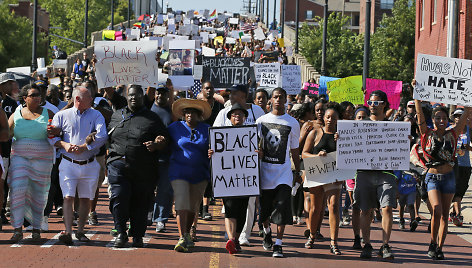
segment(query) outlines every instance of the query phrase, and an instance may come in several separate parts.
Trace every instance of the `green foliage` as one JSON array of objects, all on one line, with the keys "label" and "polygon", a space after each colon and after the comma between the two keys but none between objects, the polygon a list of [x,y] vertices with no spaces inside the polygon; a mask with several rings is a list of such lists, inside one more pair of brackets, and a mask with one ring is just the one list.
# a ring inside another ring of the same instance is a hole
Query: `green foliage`
[{"label": "green foliage", "polygon": [[[343,77],[362,74],[363,42],[360,36],[345,27],[347,25],[350,18],[337,13],[331,13],[328,18],[328,24],[327,35],[325,76]],[[311,26],[304,24],[300,31],[300,50],[302,55],[319,71],[321,68],[322,42],[323,28],[324,22],[323,18],[317,17],[314,20],[318,22],[319,26]]]},{"label": "green foliage", "polygon": [[409,6],[409,0],[396,0],[392,12],[392,16],[384,16],[371,40],[371,47],[372,51],[371,56],[370,77],[378,79],[399,80],[405,82],[411,82],[414,75],[415,36],[415,19],[416,13],[414,3]]},{"label": "green foliage", "polygon": [[[0,71],[3,72],[7,68],[13,67],[30,66],[32,57],[32,34],[33,30],[32,21],[24,17],[16,16],[10,12],[8,5],[10,3],[14,3],[17,1],[4,1],[0,3]],[[37,57],[46,57],[47,45],[47,39],[44,34],[38,32],[37,39]]]}]

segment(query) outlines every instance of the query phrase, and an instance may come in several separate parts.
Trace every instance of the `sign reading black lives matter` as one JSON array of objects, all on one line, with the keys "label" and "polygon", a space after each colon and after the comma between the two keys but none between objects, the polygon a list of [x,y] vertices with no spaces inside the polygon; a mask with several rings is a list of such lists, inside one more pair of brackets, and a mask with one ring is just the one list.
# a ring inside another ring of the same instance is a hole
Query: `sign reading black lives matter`
[{"label": "sign reading black lives matter", "polygon": [[255,196],[260,194],[259,185],[259,168],[258,155],[255,151],[258,147],[257,125],[248,125],[246,126],[218,127],[210,128],[210,147],[214,152],[211,159],[211,166],[212,184],[214,193],[214,197]]},{"label": "sign reading black lives matter", "polygon": [[204,81],[211,81],[213,86],[216,88],[227,88],[235,84],[247,84],[250,77],[249,71],[250,69],[250,58],[244,57],[203,57],[202,63],[203,67],[203,77]]},{"label": "sign reading black lives matter", "polygon": [[338,169],[356,169],[379,170],[408,170],[410,158],[410,142],[409,138],[411,126],[409,122],[368,121],[362,121],[340,120],[337,125],[337,131],[339,136],[337,140],[336,163]]},{"label": "sign reading black lives matter", "polygon": [[416,99],[448,104],[470,106],[472,105],[472,60],[468,60],[428,55],[422,54],[418,54],[417,60],[415,80],[416,84],[413,97]]}]

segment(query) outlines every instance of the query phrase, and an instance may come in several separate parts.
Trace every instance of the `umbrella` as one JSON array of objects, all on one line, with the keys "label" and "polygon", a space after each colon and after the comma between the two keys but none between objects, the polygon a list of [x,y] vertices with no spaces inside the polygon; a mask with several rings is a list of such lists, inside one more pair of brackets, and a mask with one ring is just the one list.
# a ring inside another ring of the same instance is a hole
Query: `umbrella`
[{"label": "umbrella", "polygon": [[138,21],[142,21],[146,18],[144,17],[149,17],[149,15],[147,14],[142,14],[144,15],[140,15],[138,19]]}]

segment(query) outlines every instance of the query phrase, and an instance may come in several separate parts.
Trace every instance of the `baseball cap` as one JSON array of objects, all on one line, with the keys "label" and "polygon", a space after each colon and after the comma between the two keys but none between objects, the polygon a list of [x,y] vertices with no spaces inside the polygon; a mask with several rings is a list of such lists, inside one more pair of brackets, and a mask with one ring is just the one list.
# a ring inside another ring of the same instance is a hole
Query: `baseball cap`
[{"label": "baseball cap", "polygon": [[47,88],[48,86],[46,82],[42,80],[38,80],[34,82],[35,85],[41,87],[45,87]]},{"label": "baseball cap", "polygon": [[231,91],[241,91],[246,93],[247,95],[248,93],[248,89],[245,85],[239,84],[237,85],[233,85],[229,88],[226,90]]},{"label": "baseball cap", "polygon": [[0,84],[7,83],[5,82],[12,81],[16,81],[16,80],[13,74],[11,73],[1,73],[0,76]]},{"label": "baseball cap", "polygon": [[407,106],[415,106],[415,102],[413,100],[409,100],[411,101],[408,101]]},{"label": "baseball cap", "polygon": [[465,112],[464,111],[463,109],[456,109],[453,114],[453,116],[460,115],[461,115]]}]

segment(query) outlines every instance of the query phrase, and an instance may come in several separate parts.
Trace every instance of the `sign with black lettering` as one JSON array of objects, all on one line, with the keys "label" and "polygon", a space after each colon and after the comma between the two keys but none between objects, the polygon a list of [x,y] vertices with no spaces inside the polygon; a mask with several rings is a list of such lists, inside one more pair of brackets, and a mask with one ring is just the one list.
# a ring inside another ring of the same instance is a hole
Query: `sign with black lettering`
[{"label": "sign with black lettering", "polygon": [[332,152],[327,154],[326,156],[317,156],[303,159],[305,170],[305,180],[303,186],[306,188],[315,187],[339,181],[342,181],[355,178],[356,172],[355,170],[337,169],[336,164],[336,153]]},{"label": "sign with black lettering", "polygon": [[227,88],[235,84],[247,84],[250,76],[249,72],[250,68],[250,58],[244,57],[203,57],[202,63],[203,67],[203,77],[204,81],[211,81],[215,88]]},{"label": "sign with black lettering", "polygon": [[339,120],[337,124],[337,131],[338,135],[336,156],[338,169],[344,169],[389,170],[408,170],[410,159],[410,142],[409,138],[411,126],[411,123],[407,122],[371,121],[363,121]]},{"label": "sign with black lettering", "polygon": [[210,147],[214,152],[211,158],[211,172],[214,197],[254,196],[260,195],[259,184],[259,166],[258,155],[255,151],[258,147],[257,125],[248,125],[246,126],[215,127],[209,128],[210,142]]},{"label": "sign with black lettering", "polygon": [[472,102],[472,60],[435,56],[422,54],[418,54],[415,74],[416,84],[413,96],[416,99],[455,105],[471,106]]}]

